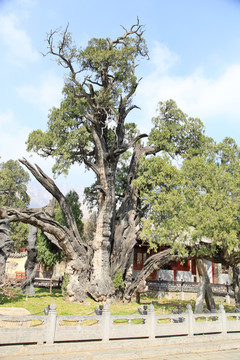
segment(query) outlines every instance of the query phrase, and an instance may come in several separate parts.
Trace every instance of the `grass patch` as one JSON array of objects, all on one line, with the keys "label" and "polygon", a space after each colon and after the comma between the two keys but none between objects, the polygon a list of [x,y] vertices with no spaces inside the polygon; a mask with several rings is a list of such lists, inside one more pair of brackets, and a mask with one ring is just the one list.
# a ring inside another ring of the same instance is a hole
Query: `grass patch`
[{"label": "grass patch", "polygon": [[0,321],[0,328],[18,328],[35,327],[40,326],[44,323],[42,321],[34,320],[33,321],[29,320],[30,321],[24,321],[21,323],[18,321]]},{"label": "grass patch", "polygon": [[[95,315],[94,308],[100,305],[91,299],[87,299],[84,303],[71,303],[65,301],[62,295],[61,290],[57,289],[53,289],[52,295],[49,294],[49,290],[36,288],[36,294],[32,296],[27,296],[18,290],[12,299],[8,299],[2,295],[0,295],[0,307],[18,307],[27,309],[32,314],[36,314],[43,315],[44,308],[53,303],[56,303],[57,307],[57,315]],[[185,313],[187,304],[191,303],[193,310],[195,306],[195,301],[184,301],[177,299],[170,299],[163,298],[156,303],[156,299],[145,296],[141,296],[140,304],[135,302],[131,303],[124,303],[120,302],[113,304],[111,304],[110,309],[112,315],[138,315],[138,308],[144,305],[150,305],[155,300],[154,307],[156,315],[166,314],[170,314],[173,310],[177,311],[179,306],[181,306],[181,311]],[[234,312],[234,306],[229,304],[223,303],[226,312]]]},{"label": "grass patch", "polygon": [[[114,325],[127,325],[129,322],[129,320],[127,319],[115,319],[113,322]],[[144,324],[145,323],[144,319],[140,318],[138,318],[130,320],[130,324],[136,325],[140,324]]]},{"label": "grass patch", "polygon": [[57,315],[86,315],[94,313],[94,308],[96,307],[96,303],[92,300],[88,299],[85,304],[79,303],[71,303],[64,300],[60,289],[53,289],[52,295],[49,294],[49,290],[35,288],[35,295],[27,296],[19,291],[17,293],[12,299],[8,299],[0,294],[0,307],[18,307],[27,309],[31,314],[36,314],[43,315],[44,309],[46,307],[54,302],[57,306]]},{"label": "grass patch", "polygon": [[114,325],[124,325],[128,324],[128,319],[115,319],[113,322]]},{"label": "grass patch", "polygon": [[166,324],[170,323],[171,323],[171,322],[170,318],[163,318],[161,319],[157,319],[157,323],[160,324],[165,324],[168,323]]}]

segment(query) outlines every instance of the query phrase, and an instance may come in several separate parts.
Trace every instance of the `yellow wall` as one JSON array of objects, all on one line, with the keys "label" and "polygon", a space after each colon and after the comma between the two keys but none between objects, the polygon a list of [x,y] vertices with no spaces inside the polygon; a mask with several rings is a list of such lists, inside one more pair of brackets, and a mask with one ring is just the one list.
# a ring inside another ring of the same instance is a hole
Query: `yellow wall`
[{"label": "yellow wall", "polygon": [[25,272],[25,268],[24,267],[27,257],[28,256],[25,256],[21,258],[8,258],[6,265],[6,273],[7,277],[14,278],[16,277],[16,272]]}]

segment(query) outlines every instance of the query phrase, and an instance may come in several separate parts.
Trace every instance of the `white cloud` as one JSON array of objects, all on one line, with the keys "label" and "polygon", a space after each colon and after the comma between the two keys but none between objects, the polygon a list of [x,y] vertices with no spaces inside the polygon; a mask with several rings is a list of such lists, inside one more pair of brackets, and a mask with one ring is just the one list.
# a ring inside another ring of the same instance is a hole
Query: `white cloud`
[{"label": "white cloud", "polygon": [[21,157],[26,155],[26,146],[24,140],[25,138],[26,140],[29,132],[30,131],[26,128],[21,128],[19,129],[15,129],[15,132],[1,131],[1,138],[0,151],[1,161],[6,161],[10,159],[16,160]]},{"label": "white cloud", "polygon": [[228,116],[231,120],[229,121],[240,122],[239,100],[240,88],[240,64],[236,64],[229,66],[225,73],[223,73],[221,77],[217,79],[213,80],[202,79],[202,87],[200,87],[200,93],[198,97],[196,97],[194,107],[205,116],[208,117],[219,115]]},{"label": "white cloud", "polygon": [[31,40],[25,31],[18,27],[18,17],[13,13],[6,15],[0,15],[0,36],[7,47],[7,51],[5,55],[6,55],[8,60],[15,64],[22,64],[22,62],[33,62],[37,60],[41,55],[32,47]]},{"label": "white cloud", "polygon": [[25,142],[27,138],[29,131],[28,127],[23,127],[19,126],[15,120],[14,114],[11,109],[7,109],[4,113],[0,114],[0,135],[1,133],[0,151],[1,161],[6,161],[10,159],[14,159],[15,160],[22,156],[26,153],[26,147]]},{"label": "white cloud", "polygon": [[48,74],[43,76],[38,86],[30,85],[25,85],[21,87],[17,90],[20,97],[25,100],[37,106],[41,110],[46,113],[50,108],[54,106],[58,106],[60,101],[62,97],[63,79],[62,78],[52,74]]},{"label": "white cloud", "polygon": [[52,172],[51,170],[54,163],[54,159],[44,159],[34,153],[34,154],[27,152],[26,148],[27,148],[26,142],[30,133],[33,130],[28,127],[19,125],[17,118],[11,109],[7,109],[5,113],[0,114],[0,131],[1,137],[0,148],[0,152],[1,162],[9,161],[7,160],[11,159],[16,160],[26,157],[32,164],[38,164],[43,170],[47,175],[52,176]]},{"label": "white cloud", "polygon": [[5,113],[0,114],[0,127],[1,129],[5,126],[7,125],[8,128],[12,126],[14,123],[14,118],[13,111],[11,109],[7,109]]},{"label": "white cloud", "polygon": [[151,62],[155,65],[155,69],[154,72],[155,76],[158,74],[165,73],[174,65],[176,64],[179,58],[180,57],[176,54],[170,51],[170,49],[165,45],[155,40],[153,49],[151,53]]},{"label": "white cloud", "polygon": [[36,154],[30,155],[26,150],[26,146],[25,142],[27,141],[29,133],[33,130],[28,127],[20,125],[18,119],[11,109],[7,109],[4,113],[0,113],[0,135],[1,133],[0,150],[1,162],[7,161],[10,159],[17,160],[24,157],[30,158],[30,162],[39,164],[39,166],[43,168],[43,170],[51,176],[51,169],[53,165],[53,160],[45,160],[41,158]]},{"label": "white cloud", "polygon": [[[31,199],[31,201],[30,206],[34,208],[39,208],[47,205],[52,197],[52,195],[38,182],[34,179],[28,184],[28,193]],[[88,218],[89,214],[88,208],[87,208],[86,204],[83,204],[84,194],[84,187],[79,185],[77,186],[70,183],[67,183],[67,179],[66,182],[56,182],[57,185],[62,193],[65,195],[71,190],[75,190],[78,194],[82,212],[83,212],[83,216],[85,219]]]},{"label": "white cloud", "polygon": [[33,180],[28,184],[27,189],[28,187],[28,193],[30,197],[31,201],[30,206],[34,208],[40,208],[47,205],[52,197],[50,193],[46,190],[44,189],[42,185],[35,180]]},{"label": "white cloud", "polygon": [[[202,121],[206,123],[216,121],[217,117],[233,123],[240,123],[239,95],[240,93],[240,63],[231,64],[218,78],[210,78],[205,76],[203,71],[200,67],[192,73],[186,76],[172,76],[167,73],[168,69],[173,66],[175,62],[169,56],[163,56],[163,61],[164,65],[159,66],[163,70],[165,67],[165,73],[159,71],[157,63],[155,71],[143,79],[138,88],[137,103],[140,103],[143,110],[142,117],[149,119],[156,115],[156,109],[158,101],[164,101],[171,98],[175,100],[180,108],[190,116],[200,117]],[[161,50],[160,53],[158,43],[155,52],[161,54]],[[165,49],[165,55],[169,52]],[[153,61],[155,65],[156,56]]]}]

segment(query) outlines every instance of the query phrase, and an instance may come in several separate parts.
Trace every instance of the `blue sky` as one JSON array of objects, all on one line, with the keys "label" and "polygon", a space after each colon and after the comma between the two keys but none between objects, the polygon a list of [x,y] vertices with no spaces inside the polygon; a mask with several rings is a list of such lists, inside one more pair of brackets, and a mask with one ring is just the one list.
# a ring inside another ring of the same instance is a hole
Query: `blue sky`
[{"label": "blue sky", "polygon": [[[120,1],[98,0],[0,0],[0,137],[0,151],[1,161],[25,157],[34,163],[39,164],[46,173],[51,176],[51,168],[53,163],[50,159],[46,161],[34,155],[27,154],[25,143],[30,132],[39,128],[45,131],[48,117],[48,110],[60,102],[64,76],[64,71],[49,57],[44,57],[40,54],[46,50],[46,33],[68,24],[76,45],[84,46],[91,37],[109,37],[113,39],[122,33],[121,25],[128,28],[136,21],[137,15],[145,28],[145,35],[150,53],[150,61],[142,61],[138,69],[138,74],[143,77],[134,102],[141,107],[141,111],[136,110],[130,119],[136,121],[143,132],[151,128],[151,119],[155,114],[158,101],[162,101],[172,98],[184,112],[191,116],[200,117],[206,127],[206,134],[213,137],[216,141],[220,141],[226,136],[233,137],[240,144],[240,0],[124,0]],[[83,187],[90,184],[94,177],[75,166],[66,178],[62,176],[56,180],[63,193],[73,188],[81,194]],[[32,199],[32,206],[42,206],[48,202],[49,196],[35,181],[31,181],[29,192]]]}]

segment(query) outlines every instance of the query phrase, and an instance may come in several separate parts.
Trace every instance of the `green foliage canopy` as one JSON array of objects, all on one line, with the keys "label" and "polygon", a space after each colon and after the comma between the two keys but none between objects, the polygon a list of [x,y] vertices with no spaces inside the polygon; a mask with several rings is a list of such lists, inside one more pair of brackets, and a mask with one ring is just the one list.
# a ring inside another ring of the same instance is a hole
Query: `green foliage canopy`
[{"label": "green foliage canopy", "polygon": [[240,251],[239,240],[239,232],[240,228],[239,217],[240,193],[240,150],[233,139],[227,138],[218,144],[209,138],[204,153],[186,158],[179,167],[175,165],[170,159],[166,160],[160,157],[153,157],[144,161],[142,165],[141,174],[135,182],[140,189],[143,202],[148,205],[148,213],[143,222],[142,238],[148,240],[153,248],[159,244],[169,246],[183,255],[187,255],[189,244],[193,252],[209,253],[209,246],[202,245],[199,249],[199,240],[206,238],[211,240],[210,248],[212,253],[221,250],[230,263],[234,261],[234,255]]},{"label": "green foliage canopy", "polygon": [[27,193],[27,184],[30,179],[29,175],[21,166],[18,161],[13,160],[9,160],[6,162],[0,163],[0,195],[1,193],[0,202],[0,206],[9,206],[16,208],[22,207],[28,205],[30,201],[30,197]]},{"label": "green foliage canopy", "polygon": [[101,124],[108,151],[114,148],[116,140],[114,130],[108,127],[109,122],[122,115],[119,109],[127,107],[130,112],[132,97],[138,84],[135,72],[138,57],[148,57],[148,50],[142,35],[142,26],[138,23],[121,37],[115,40],[92,38],[84,49],[76,47],[72,41],[71,34],[66,30],[60,34],[60,40],[57,46],[54,46],[53,39],[58,32],[51,32],[47,37],[49,53],[57,58],[58,63],[69,70],[63,91],[63,99],[59,108],[54,108],[50,111],[47,131],[35,130],[28,136],[27,147],[28,151],[34,151],[44,157],[53,156],[56,160],[54,169],[55,174],[66,173],[73,163],[84,163],[89,166],[95,151],[95,141],[91,130],[95,123]]},{"label": "green foliage canopy", "polygon": [[37,241],[38,253],[38,258],[41,264],[46,267],[47,270],[54,266],[63,259],[64,256],[62,251],[55,245],[46,238],[42,231],[38,231]]},{"label": "green foliage canopy", "polygon": [[179,155],[186,157],[187,156],[191,156],[202,151],[205,140],[203,124],[200,119],[190,117],[179,109],[175,101],[171,99],[165,102],[159,102],[157,111],[159,115],[153,118],[153,127],[148,138],[149,145],[158,146],[172,157]]}]

